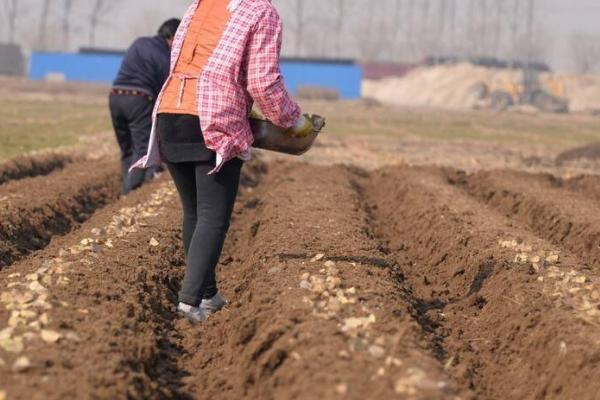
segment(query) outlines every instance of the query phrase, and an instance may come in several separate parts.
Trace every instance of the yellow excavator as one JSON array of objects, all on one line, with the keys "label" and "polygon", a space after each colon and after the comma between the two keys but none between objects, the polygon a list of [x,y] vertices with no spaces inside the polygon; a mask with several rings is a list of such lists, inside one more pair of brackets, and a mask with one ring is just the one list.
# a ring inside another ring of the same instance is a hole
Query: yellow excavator
[{"label": "yellow excavator", "polygon": [[546,73],[542,74],[536,71],[530,70],[524,70],[522,81],[506,80],[500,80],[492,83],[480,82],[473,87],[473,93],[477,101],[475,107],[490,109],[496,111],[505,111],[511,107],[519,105],[530,105],[543,112],[554,113],[569,113],[569,102],[566,91],[566,86],[563,80],[551,74]]}]

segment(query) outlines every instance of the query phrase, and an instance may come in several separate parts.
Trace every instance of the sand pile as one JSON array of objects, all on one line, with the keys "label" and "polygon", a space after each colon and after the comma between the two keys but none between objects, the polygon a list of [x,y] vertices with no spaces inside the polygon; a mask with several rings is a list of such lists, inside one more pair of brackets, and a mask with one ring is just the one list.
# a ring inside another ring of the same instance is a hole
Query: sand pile
[{"label": "sand pile", "polygon": [[565,75],[561,77],[564,79],[566,85],[567,95],[570,101],[570,107],[573,112],[600,113],[600,75]]},{"label": "sand pile", "polygon": [[[382,102],[406,106],[424,106],[454,109],[472,109],[477,100],[474,95],[472,90],[475,84],[485,82],[492,85],[501,82],[516,82],[520,81],[522,74],[517,71],[497,69],[475,66],[467,63],[462,64],[427,67],[415,69],[403,78],[388,78],[376,81],[368,80],[363,83],[363,95],[378,100]],[[600,76],[589,75],[585,76],[569,75],[558,76],[565,83],[566,91],[573,112],[589,112],[600,110]]]}]

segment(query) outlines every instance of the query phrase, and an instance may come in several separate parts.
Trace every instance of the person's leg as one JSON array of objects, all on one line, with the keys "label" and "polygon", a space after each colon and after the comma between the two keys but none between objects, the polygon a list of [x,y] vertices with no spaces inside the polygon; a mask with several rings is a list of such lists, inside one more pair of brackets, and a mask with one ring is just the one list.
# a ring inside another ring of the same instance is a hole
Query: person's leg
[{"label": "person's leg", "polygon": [[196,196],[197,192],[196,183],[195,163],[167,163],[168,169],[174,181],[180,197],[183,211],[183,228],[182,233],[186,258],[187,260],[189,248],[197,223],[197,218],[196,214],[197,208],[197,201]]},{"label": "person's leg", "polygon": [[109,103],[109,107],[113,126],[118,144],[120,148],[121,154],[122,188],[122,191],[125,195],[126,189],[126,183],[129,169],[133,161],[133,144],[131,138],[131,133],[129,129],[129,122],[125,115],[124,108],[125,108],[123,96],[110,96]]},{"label": "person's leg", "polygon": [[196,163],[197,210],[197,222],[188,253],[188,263],[185,276],[179,296],[180,302],[197,308],[202,300],[214,296],[217,292],[215,270],[220,258],[238,190],[241,170],[243,162],[238,158],[225,164],[219,173],[212,175],[206,175],[213,167],[212,163]]},{"label": "person's leg", "polygon": [[[147,153],[152,125],[153,103],[144,97],[138,96],[129,96],[129,111],[128,113],[129,127],[131,134],[133,151],[132,152],[132,163],[143,157]],[[139,188],[147,180],[152,177],[155,169],[143,170],[139,169],[129,173],[127,177],[126,186],[126,193]]]}]

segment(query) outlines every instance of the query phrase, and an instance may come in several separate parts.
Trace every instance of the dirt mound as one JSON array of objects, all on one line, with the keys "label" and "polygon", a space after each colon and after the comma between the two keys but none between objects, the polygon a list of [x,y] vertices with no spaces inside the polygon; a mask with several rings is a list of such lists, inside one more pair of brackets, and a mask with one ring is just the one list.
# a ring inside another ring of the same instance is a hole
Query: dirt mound
[{"label": "dirt mound", "polygon": [[15,180],[42,175],[46,175],[56,170],[64,168],[68,164],[72,163],[79,158],[74,154],[66,152],[49,152],[34,155],[20,156],[13,159],[7,162],[0,164],[0,185],[11,180]]},{"label": "dirt mound", "polygon": [[[422,106],[453,109],[472,109],[476,103],[477,99],[472,92],[475,85],[481,82],[485,82],[489,84],[499,83],[518,82],[522,79],[522,75],[519,71],[488,68],[465,63],[461,64],[418,68],[409,72],[404,78],[391,78],[375,81],[365,81],[363,85],[363,96],[376,99],[382,102],[406,106]],[[576,112],[594,112],[600,109],[600,76],[588,75],[583,76],[571,75],[557,76],[564,83],[571,111]]]},{"label": "dirt mound", "polygon": [[584,159],[592,160],[596,160],[600,159],[600,143],[593,143],[567,150],[559,154],[556,158],[557,164],[563,164],[570,161],[574,161]]},{"label": "dirt mound", "polygon": [[99,160],[71,164],[49,175],[13,181],[0,186],[0,268],[10,264],[33,251],[39,250],[47,245],[53,236],[65,234],[89,217],[97,209],[115,200],[120,194],[118,162],[111,160]]},{"label": "dirt mound", "polygon": [[[580,287],[586,282],[597,282],[598,275],[582,267],[579,259],[528,232],[448,184],[457,181],[456,171],[442,172],[438,170],[404,168],[378,174],[366,180],[367,200],[376,221],[376,231],[383,239],[391,255],[405,262],[402,270],[414,288],[424,315],[448,357],[447,370],[459,381],[472,386],[480,397],[489,399],[550,397],[592,399],[599,389],[592,379],[598,372],[598,364],[587,362],[594,347],[597,312],[588,313],[583,305],[590,300],[591,293]],[[579,284],[562,286],[557,281],[570,273]],[[582,321],[595,314],[589,325]]]},{"label": "dirt mound", "polygon": [[[413,319],[412,305],[406,301],[402,283],[366,231],[366,216],[359,206],[353,173],[340,168],[320,168],[282,164],[270,167],[258,186],[244,188],[236,209],[234,225],[221,269],[222,289],[232,304],[208,323],[197,327],[178,319],[174,311],[174,295],[184,267],[176,226],[172,222],[179,219],[174,189],[145,188],[134,196],[143,201],[135,213],[153,212],[125,226],[121,236],[111,229],[114,220],[125,221],[132,212],[121,202],[98,213],[77,232],[55,242],[44,251],[4,272],[4,280],[14,271],[32,274],[44,259],[49,269],[40,271],[40,282],[51,276],[50,323],[45,329],[62,334],[58,344],[49,346],[39,339],[34,329],[17,328],[11,337],[30,334],[24,351],[32,365],[25,374],[3,373],[3,387],[8,393],[26,397],[30,392],[46,398],[62,398],[74,395],[113,398],[187,398],[210,397],[227,399],[238,398],[364,398],[376,393],[380,399],[406,395],[418,399],[439,399],[470,398],[469,390],[460,388],[449,380],[419,324]],[[15,364],[16,356],[4,356],[8,365]],[[9,317],[8,311],[0,311],[0,321]],[[23,278],[12,276],[13,284]],[[24,382],[36,382],[35,388]]]},{"label": "dirt mound", "polygon": [[[183,364],[188,371],[199,365],[208,366],[204,371],[184,379],[190,393],[205,393],[216,398],[339,398],[388,398],[411,394],[416,398],[439,399],[469,396],[469,391],[459,388],[448,379],[435,355],[435,345],[428,342],[413,315],[412,304],[406,301],[405,289],[392,268],[394,262],[388,259],[368,233],[366,213],[361,209],[353,172],[338,168],[319,168],[287,164],[271,166],[262,184],[236,213],[233,246],[226,250],[232,261],[223,271],[224,283],[229,290],[229,298],[236,299],[227,313],[216,317],[202,336],[187,330],[184,338],[185,348],[204,348]],[[232,377],[223,377],[222,370],[228,370]]]},{"label": "dirt mound", "polygon": [[588,191],[594,191],[597,196],[597,179],[593,177],[591,185],[580,180],[579,186],[575,181],[558,179],[550,175],[539,176],[510,171],[503,171],[494,173],[479,173],[465,177],[460,184],[469,194],[514,220],[516,224],[526,227],[541,237],[578,255],[581,260],[590,266],[597,265],[600,260],[600,248],[597,243],[600,236],[600,206],[596,198],[589,199]]}]

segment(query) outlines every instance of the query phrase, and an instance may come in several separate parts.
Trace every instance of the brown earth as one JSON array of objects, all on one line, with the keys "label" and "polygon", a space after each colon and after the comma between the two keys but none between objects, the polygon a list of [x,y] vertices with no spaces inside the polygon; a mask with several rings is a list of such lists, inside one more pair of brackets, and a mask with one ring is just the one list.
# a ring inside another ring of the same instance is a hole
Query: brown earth
[{"label": "brown earth", "polygon": [[[381,172],[366,181],[367,202],[377,223],[377,229],[390,253],[405,262],[404,274],[416,289],[425,323],[434,339],[440,341],[448,360],[449,370],[458,381],[473,387],[482,399],[539,398],[593,399],[600,388],[593,378],[599,371],[597,321],[598,309],[573,311],[567,304],[578,304],[587,294],[587,288],[572,292],[568,281],[565,288],[555,286],[554,280],[572,272],[586,283],[597,282],[598,273],[584,266],[579,253],[571,253],[544,240],[544,236],[536,236],[516,222],[521,218],[505,218],[447,183],[454,182],[457,172],[427,168],[421,169],[398,168],[392,171]],[[539,181],[545,177],[530,175],[528,180]],[[560,290],[565,289],[573,298],[566,297]],[[556,197],[570,195],[557,192]]]},{"label": "brown earth", "polygon": [[600,143],[592,143],[588,144],[564,151],[557,156],[557,162],[563,164],[569,161],[581,159],[596,160],[600,159]]},{"label": "brown earth", "polygon": [[[0,186],[0,268],[10,264],[30,253],[45,247],[55,235],[62,235],[67,233],[90,216],[97,209],[115,200],[120,194],[120,183],[118,161],[105,159],[84,161],[63,165],[66,159],[57,159],[42,157],[41,161],[37,159],[29,165],[45,166],[47,170],[62,164],[62,169],[57,170],[49,175],[40,175],[35,177],[11,181]],[[39,172],[42,170],[34,168],[30,172]]]},{"label": "brown earth", "polygon": [[[544,222],[553,216],[559,225],[566,221],[592,232],[595,220],[584,226],[575,206],[594,212],[599,200],[592,176],[568,180],[539,175],[503,171],[469,174],[442,168],[397,166],[369,172],[351,167],[309,165],[283,161],[264,163],[257,161],[245,166],[243,185],[220,269],[220,285],[231,304],[204,324],[192,325],[174,314],[176,294],[183,269],[177,194],[169,183],[156,182],[124,199],[104,197],[110,205],[96,211],[81,226],[0,272],[0,393],[11,399],[105,398],[328,399],[398,398],[403,399],[595,399],[600,387],[596,377],[600,371],[599,271],[592,267],[596,254],[581,233],[560,240]],[[510,205],[512,191],[524,196]],[[535,206],[537,218],[527,218]]]},{"label": "brown earth", "polygon": [[0,185],[12,180],[15,180],[43,175],[47,175],[52,172],[63,168],[68,164],[72,163],[78,158],[74,153],[68,152],[60,152],[54,151],[41,154],[19,156],[7,162],[0,164]]},{"label": "brown earth", "polygon": [[454,182],[463,188],[471,195],[514,220],[518,224],[528,228],[539,236],[578,255],[582,261],[591,266],[597,265],[600,260],[600,204],[598,197],[600,180],[596,177],[583,177],[567,180],[556,178],[550,175],[534,176],[512,171],[498,171],[494,173],[478,173],[470,176],[462,175]]}]

